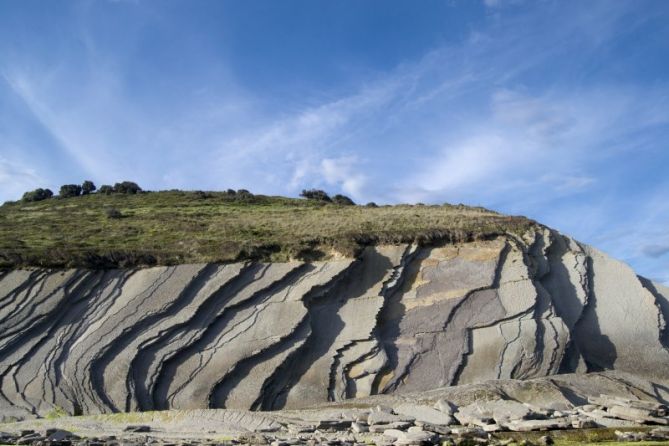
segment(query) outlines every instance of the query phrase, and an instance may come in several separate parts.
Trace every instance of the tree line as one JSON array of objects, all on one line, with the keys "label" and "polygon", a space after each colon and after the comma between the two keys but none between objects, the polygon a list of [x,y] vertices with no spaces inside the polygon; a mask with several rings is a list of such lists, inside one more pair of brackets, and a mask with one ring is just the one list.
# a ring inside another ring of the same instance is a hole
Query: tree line
[{"label": "tree line", "polygon": [[[98,189],[94,183],[90,180],[86,180],[81,184],[66,184],[61,186],[58,195],[54,196],[53,191],[47,188],[39,188],[24,193],[22,197],[22,201],[27,202],[35,202],[53,198],[68,198],[81,196],[95,193],[107,195],[116,194],[135,194],[143,192],[142,188],[136,183],[131,181],[126,181],[118,182],[113,185],[103,185]],[[331,196],[323,190],[315,189],[304,189],[300,194],[301,197],[311,200],[345,206],[353,206],[357,204],[350,198],[342,194],[338,194]],[[244,189],[236,191],[228,189],[227,193],[242,198],[253,197],[252,193]],[[378,207],[372,202],[365,205],[369,207]],[[196,193],[206,195],[204,192],[196,191]]]},{"label": "tree line", "polygon": [[[57,197],[64,198],[74,197],[96,193],[108,195],[113,194],[135,194],[143,191],[137,183],[130,181],[117,182],[113,185],[103,185],[98,189],[92,181],[87,180],[80,184],[66,184],[61,186]],[[27,202],[34,202],[49,199],[54,197],[53,191],[47,188],[38,188],[32,191],[25,192],[22,197],[22,201]]]}]

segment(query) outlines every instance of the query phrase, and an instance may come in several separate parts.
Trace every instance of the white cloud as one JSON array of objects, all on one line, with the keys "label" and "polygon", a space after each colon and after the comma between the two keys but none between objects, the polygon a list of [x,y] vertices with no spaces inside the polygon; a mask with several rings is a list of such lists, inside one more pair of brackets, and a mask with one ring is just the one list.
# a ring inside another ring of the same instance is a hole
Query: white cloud
[{"label": "white cloud", "polygon": [[540,178],[541,180],[549,184],[556,192],[573,192],[582,190],[587,188],[597,181],[596,179],[590,176],[582,175],[570,175],[568,174],[563,176],[553,175],[546,175]]},{"label": "white cloud", "polygon": [[655,258],[660,257],[668,253],[669,253],[669,245],[655,244],[651,245],[647,245],[642,247],[642,252],[646,255]]},{"label": "white cloud", "polygon": [[355,156],[347,156],[338,158],[326,158],[321,161],[321,170],[327,184],[331,185],[335,185],[339,187],[346,193],[352,195],[356,200],[363,196],[364,192],[363,188],[366,185],[367,179],[358,169],[360,162]]}]

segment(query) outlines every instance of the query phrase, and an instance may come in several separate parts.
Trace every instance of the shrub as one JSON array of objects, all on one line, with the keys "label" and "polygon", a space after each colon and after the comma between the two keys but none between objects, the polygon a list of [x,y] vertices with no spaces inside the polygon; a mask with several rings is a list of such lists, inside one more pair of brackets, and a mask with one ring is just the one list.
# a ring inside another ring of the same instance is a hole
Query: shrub
[{"label": "shrub", "polygon": [[231,189],[227,189],[226,194],[229,195],[233,196],[236,195],[237,192],[235,190]]},{"label": "shrub", "polygon": [[123,217],[122,212],[115,208],[109,208],[105,211],[107,218],[112,219],[119,219]]},{"label": "shrub", "polygon": [[81,195],[82,190],[82,186],[75,184],[67,184],[61,186],[59,192],[59,196],[63,198],[76,197]]},{"label": "shrub", "polygon": [[308,199],[313,200],[328,202],[332,202],[332,200],[326,192],[322,190],[312,189],[308,190],[303,190],[300,196]]},{"label": "shrub", "polygon": [[135,194],[143,190],[135,183],[130,181],[124,181],[120,183],[115,183],[114,188],[114,193],[131,194]]},{"label": "shrub", "polygon": [[368,207],[373,208],[378,208],[378,205],[374,202],[369,202],[364,206]]},{"label": "shrub", "polygon": [[332,200],[335,204],[349,206],[354,206],[355,202],[351,199],[345,195],[337,194],[332,197]]},{"label": "shrub", "polygon": [[207,199],[212,197],[213,196],[211,193],[202,191],[200,190],[196,190],[198,191],[194,191],[193,194],[197,199]]},{"label": "shrub", "polygon": [[253,202],[255,197],[251,192],[245,189],[240,189],[236,191],[235,196],[235,200],[237,201],[249,203],[247,202]]},{"label": "shrub", "polygon": [[27,202],[32,202],[41,201],[52,197],[53,193],[49,188],[45,189],[39,188],[25,193],[24,193],[22,197],[22,201]]},{"label": "shrub", "polygon": [[105,195],[109,195],[113,193],[114,193],[114,188],[110,185],[102,185],[99,189],[99,191],[98,192]]},{"label": "shrub", "polygon": [[91,193],[95,191],[96,190],[96,186],[93,182],[89,180],[85,180],[82,184],[81,187],[82,195],[86,195]]}]

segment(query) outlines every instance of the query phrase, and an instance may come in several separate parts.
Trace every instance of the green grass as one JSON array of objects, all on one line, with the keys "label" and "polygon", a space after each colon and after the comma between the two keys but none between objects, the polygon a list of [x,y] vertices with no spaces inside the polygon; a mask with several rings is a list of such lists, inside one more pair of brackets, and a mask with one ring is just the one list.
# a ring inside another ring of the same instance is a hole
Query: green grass
[{"label": "green grass", "polygon": [[639,446],[665,446],[669,445],[669,441],[650,441],[628,442],[610,441],[607,440],[599,442],[582,442],[556,441],[554,446],[622,446],[628,446],[632,445]]},{"label": "green grass", "polygon": [[52,410],[48,412],[45,416],[46,419],[55,419],[63,417],[68,416],[67,412],[63,409],[59,407],[55,406]]},{"label": "green grass", "polygon": [[[385,206],[374,208],[359,206],[341,206],[308,200],[279,197],[257,196],[243,203],[223,192],[203,193],[179,191],[165,191],[128,195],[92,195],[62,199],[55,198],[33,203],[7,203],[0,207],[0,267],[44,266],[53,267],[71,267],[78,266],[101,267],[210,262],[228,262],[249,259],[272,261],[325,259],[337,253],[354,257],[362,246],[370,244],[416,242],[426,245],[486,238],[505,233],[522,234],[536,224],[527,218],[505,216],[480,208],[447,205],[439,206],[409,205]],[[109,208],[118,209],[124,217],[117,219],[107,218]]]},{"label": "green grass", "polygon": [[509,446],[517,444],[524,440],[537,444],[541,436],[548,435],[554,440],[556,446],[597,445],[601,446],[634,445],[665,445],[669,446],[669,441],[620,442],[616,440],[616,431],[648,432],[659,426],[640,426],[638,427],[600,428],[584,429],[573,429],[546,431],[520,432],[503,432],[495,433],[494,436],[499,439],[513,439],[516,441]]}]

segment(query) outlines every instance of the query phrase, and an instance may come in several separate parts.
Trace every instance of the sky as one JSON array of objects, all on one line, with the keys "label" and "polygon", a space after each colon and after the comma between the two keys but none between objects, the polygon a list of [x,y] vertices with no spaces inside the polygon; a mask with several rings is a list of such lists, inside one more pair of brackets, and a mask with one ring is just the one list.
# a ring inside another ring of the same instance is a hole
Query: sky
[{"label": "sky", "polygon": [[131,179],[146,189],[220,190],[246,188],[256,193],[296,196],[306,187],[346,194],[359,203],[461,203],[483,206],[508,214],[529,216],[631,264],[639,274],[669,285],[669,18],[669,2],[662,0],[532,0],[338,0],[211,0],[59,0],[0,0],[0,201],[19,199],[25,190],[91,180],[98,185]]}]

